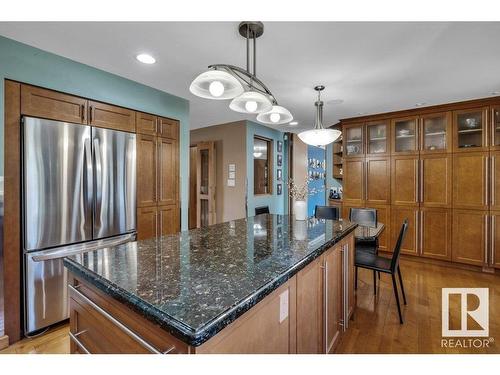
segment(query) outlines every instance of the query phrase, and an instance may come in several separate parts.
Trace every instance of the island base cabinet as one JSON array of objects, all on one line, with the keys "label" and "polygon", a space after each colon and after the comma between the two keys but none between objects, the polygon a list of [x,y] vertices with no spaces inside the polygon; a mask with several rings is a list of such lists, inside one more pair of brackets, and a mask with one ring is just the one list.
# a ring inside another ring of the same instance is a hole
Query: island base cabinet
[{"label": "island base cabinet", "polygon": [[463,210],[453,209],[453,229],[452,227],[453,236],[452,261],[455,262],[469,264],[479,266],[485,266],[487,261],[487,250],[488,243],[487,239],[488,225],[488,211],[472,210]]}]

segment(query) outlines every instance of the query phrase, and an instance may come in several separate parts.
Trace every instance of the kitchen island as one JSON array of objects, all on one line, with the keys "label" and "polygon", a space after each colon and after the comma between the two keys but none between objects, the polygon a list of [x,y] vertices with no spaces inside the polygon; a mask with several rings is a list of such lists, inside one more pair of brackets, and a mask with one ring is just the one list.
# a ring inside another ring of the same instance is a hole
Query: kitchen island
[{"label": "kitchen island", "polygon": [[356,224],[343,220],[336,221],[311,219],[307,221],[295,221],[291,216],[265,214],[153,239],[139,241],[77,255],[63,260],[70,273],[69,284],[71,353],[329,353],[334,351],[354,310],[354,231]]}]

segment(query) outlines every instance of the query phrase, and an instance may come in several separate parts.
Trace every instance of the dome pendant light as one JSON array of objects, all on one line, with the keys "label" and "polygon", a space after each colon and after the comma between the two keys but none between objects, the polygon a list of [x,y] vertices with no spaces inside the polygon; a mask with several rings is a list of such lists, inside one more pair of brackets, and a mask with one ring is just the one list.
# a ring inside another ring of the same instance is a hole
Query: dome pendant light
[{"label": "dome pendant light", "polygon": [[245,21],[238,25],[239,34],[246,39],[246,69],[231,65],[225,64],[210,65],[208,71],[202,73],[194,79],[190,86],[190,92],[197,96],[208,99],[219,100],[233,99],[228,107],[234,111],[247,114],[258,114],[257,121],[269,124],[281,124],[289,122],[294,118],[286,108],[279,106],[274,96],[263,82],[256,77],[256,39],[263,34],[264,26],[262,22]]},{"label": "dome pendant light", "polygon": [[298,137],[305,143],[309,145],[316,146],[324,146],[333,142],[337,140],[341,134],[341,131],[334,129],[325,129],[322,122],[323,120],[323,103],[320,98],[321,91],[326,87],[319,85],[314,88],[318,93],[318,98],[315,103],[316,109],[316,117],[315,122],[314,129],[302,132],[298,134]]}]

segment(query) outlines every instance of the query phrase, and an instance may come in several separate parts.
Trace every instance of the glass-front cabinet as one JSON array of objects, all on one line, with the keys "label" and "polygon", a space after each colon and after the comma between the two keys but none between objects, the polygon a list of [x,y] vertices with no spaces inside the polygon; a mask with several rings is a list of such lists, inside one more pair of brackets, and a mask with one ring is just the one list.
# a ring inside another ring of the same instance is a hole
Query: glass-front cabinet
[{"label": "glass-front cabinet", "polygon": [[498,106],[493,106],[491,112],[491,118],[492,118],[491,122],[492,126],[491,131],[491,139],[490,144],[492,149],[499,150],[500,150],[500,105]]},{"label": "glass-front cabinet", "polygon": [[473,151],[488,151],[487,136],[487,128],[486,123],[488,107],[483,107],[481,108],[475,108],[457,111],[454,111],[453,117],[454,117],[453,125],[454,151],[458,152]]},{"label": "glass-front cabinet", "polygon": [[352,125],[346,125],[345,130],[344,153],[345,157],[360,157],[364,156],[364,128],[363,124],[354,124]]},{"label": "glass-front cabinet", "polygon": [[444,113],[435,113],[427,115],[423,115],[420,120],[421,128],[420,132],[421,136],[421,140],[420,153],[438,153],[451,152],[451,112],[446,112]]},{"label": "glass-front cabinet", "polygon": [[392,120],[391,126],[392,140],[392,154],[414,154],[419,152],[418,135],[418,118],[416,115],[411,117],[401,118]]},{"label": "glass-front cabinet", "polygon": [[371,122],[366,124],[366,133],[367,141],[366,152],[367,156],[378,156],[385,155],[389,154],[389,141],[390,127],[387,122]]}]

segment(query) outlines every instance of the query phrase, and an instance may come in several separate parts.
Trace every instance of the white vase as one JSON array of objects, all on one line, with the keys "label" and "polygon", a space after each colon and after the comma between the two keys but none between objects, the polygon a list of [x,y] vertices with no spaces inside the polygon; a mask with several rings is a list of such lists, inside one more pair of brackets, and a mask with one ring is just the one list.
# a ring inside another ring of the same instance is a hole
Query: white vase
[{"label": "white vase", "polygon": [[294,202],[294,212],[295,220],[303,221],[307,219],[307,205],[306,201],[300,201],[300,200]]}]

